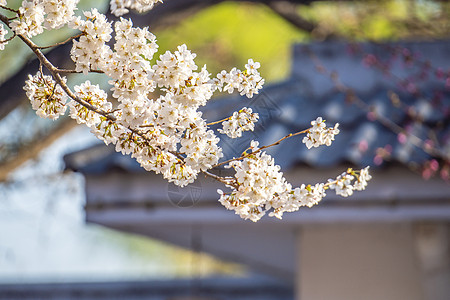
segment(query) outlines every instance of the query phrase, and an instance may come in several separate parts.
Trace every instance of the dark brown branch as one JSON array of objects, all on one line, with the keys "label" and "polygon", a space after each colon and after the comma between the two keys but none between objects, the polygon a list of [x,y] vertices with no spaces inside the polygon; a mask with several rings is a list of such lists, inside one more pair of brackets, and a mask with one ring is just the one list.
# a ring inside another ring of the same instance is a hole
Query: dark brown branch
[{"label": "dark brown branch", "polygon": [[19,13],[19,10],[15,10],[5,6],[1,5],[0,4],[0,8],[13,12],[17,14]]},{"label": "dark brown branch", "polygon": [[70,37],[64,41],[47,46],[39,47],[38,48],[42,50],[43,49],[53,48],[54,47],[63,45],[73,40],[82,36],[83,35],[85,35],[85,33],[80,33],[74,36]]},{"label": "dark brown branch", "polygon": [[38,58],[41,64],[45,66],[49,70],[57,84],[59,84],[69,97],[90,110],[95,112],[103,116],[109,120],[114,121],[117,119],[113,115],[94,106],[82,99],[75,95],[65,83],[61,76],[58,72],[58,70],[47,58],[39,49],[39,47],[32,42],[29,38],[23,35],[17,35],[34,53]]},{"label": "dark brown branch", "polygon": [[301,17],[296,11],[297,5],[288,1],[272,1],[267,4],[272,10],[284,19],[297,28],[301,30],[306,32],[311,33],[317,28],[317,24],[308,21]]}]

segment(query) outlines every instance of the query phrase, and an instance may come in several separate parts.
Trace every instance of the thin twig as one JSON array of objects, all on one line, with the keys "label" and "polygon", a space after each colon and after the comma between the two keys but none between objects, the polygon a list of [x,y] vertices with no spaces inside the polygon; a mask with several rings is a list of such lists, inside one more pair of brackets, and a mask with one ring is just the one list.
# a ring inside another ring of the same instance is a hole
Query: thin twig
[{"label": "thin twig", "polygon": [[64,41],[62,42],[57,43],[52,45],[46,46],[39,46],[36,48],[43,50],[41,49],[46,49],[58,46],[63,45],[73,40],[74,39],[78,38],[86,34],[83,32],[74,36],[70,37]]},{"label": "thin twig", "polygon": [[19,10],[15,10],[5,6],[1,5],[0,4],[0,8],[13,12],[17,14],[19,14]]},{"label": "thin twig", "polygon": [[14,38],[16,37],[16,33],[14,32],[13,32],[13,36],[11,36],[11,37],[4,40],[0,40],[0,45],[2,43],[6,43],[10,41]]},{"label": "thin twig", "polygon": [[[219,176],[214,174],[207,171],[202,171],[203,174],[214,179],[215,180],[220,182],[228,186],[232,186],[237,189],[238,189],[238,186],[236,182],[231,182],[233,181],[228,180],[224,177]],[[233,177],[229,177],[229,179],[234,179]]]},{"label": "thin twig", "polygon": [[205,124],[208,126],[209,126],[213,125],[218,124],[231,119],[232,118],[231,116],[226,118],[225,118],[221,120],[216,121],[209,123]]},{"label": "thin twig", "polygon": [[249,153],[245,153],[239,157],[230,159],[217,164],[211,167],[213,168],[218,167],[224,165],[233,161],[241,160],[249,156],[257,153],[261,151],[270,147],[278,145],[284,140],[291,137],[306,133],[311,129],[309,128],[298,132],[289,134],[273,143],[269,145],[263,146],[254,151]]},{"label": "thin twig", "polygon": [[[61,74],[69,74],[78,73],[82,73],[82,71],[71,70],[67,69],[57,69],[57,72]],[[92,73],[98,73],[102,74],[105,72],[101,70],[95,70],[91,69],[87,72]]]}]

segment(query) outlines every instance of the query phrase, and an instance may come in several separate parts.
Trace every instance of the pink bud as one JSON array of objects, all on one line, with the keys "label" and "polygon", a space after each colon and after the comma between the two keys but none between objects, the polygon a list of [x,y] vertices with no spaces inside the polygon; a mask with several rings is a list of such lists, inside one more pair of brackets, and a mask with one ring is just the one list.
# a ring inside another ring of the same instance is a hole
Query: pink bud
[{"label": "pink bud", "polygon": [[359,151],[363,153],[367,151],[368,149],[368,142],[366,140],[362,140],[361,142],[360,140],[358,147]]},{"label": "pink bud", "polygon": [[376,155],[373,160],[375,165],[381,165],[383,161],[383,159],[381,155]]},{"label": "pink bud", "polygon": [[430,179],[430,178],[432,174],[431,170],[427,168],[425,168],[422,172],[422,177],[426,180]]},{"label": "pink bud", "polygon": [[397,141],[398,139],[399,143],[404,144],[407,142],[407,136],[403,133],[399,133],[397,136]]},{"label": "pink bud", "polygon": [[439,168],[439,164],[436,159],[432,159],[430,162],[430,169],[434,172],[436,172]]}]

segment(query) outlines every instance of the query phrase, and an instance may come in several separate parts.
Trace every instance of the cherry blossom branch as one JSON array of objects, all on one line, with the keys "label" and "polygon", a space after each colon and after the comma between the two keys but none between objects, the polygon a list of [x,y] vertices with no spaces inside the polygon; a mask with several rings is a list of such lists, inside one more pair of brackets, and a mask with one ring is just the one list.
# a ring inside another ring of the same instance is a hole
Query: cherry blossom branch
[{"label": "cherry blossom branch", "polygon": [[251,155],[253,155],[257,153],[270,147],[272,147],[278,145],[283,141],[291,137],[293,137],[302,134],[306,133],[312,128],[309,128],[295,133],[291,133],[273,143],[269,145],[263,146],[254,151],[247,153],[246,152],[249,148],[246,149],[243,154],[239,157],[230,159],[219,163],[213,166],[213,168],[221,166],[229,163],[235,161],[241,160]]},{"label": "cherry blossom branch", "polygon": [[112,115],[108,112],[102,110],[94,106],[83,100],[74,94],[63,80],[58,70],[46,57],[40,50],[38,46],[32,42],[29,38],[23,35],[17,35],[33,52],[37,56],[40,61],[50,72],[55,80],[63,89],[70,98],[82,105],[88,109],[97,113],[112,121],[116,121],[116,117]]},{"label": "cherry blossom branch", "polygon": [[[193,58],[197,56],[181,44],[174,53],[168,51],[160,56],[155,65],[150,63],[158,47],[155,36],[145,28],[134,28],[131,20],[122,19],[114,24],[114,29],[106,17],[95,9],[83,13],[86,20],[73,16],[75,5],[71,6],[62,20],[57,20],[52,11],[46,9],[45,2],[33,2],[37,15],[42,21],[15,20],[10,27],[7,17],[0,17],[34,53],[40,62],[40,71],[26,81],[25,89],[33,107],[39,116],[54,119],[64,114],[69,105],[70,115],[80,123],[85,123],[97,137],[107,144],[115,144],[117,151],[135,158],[145,170],[160,173],[170,182],[183,186],[193,182],[201,173],[232,188],[233,192],[226,196],[222,193],[219,201],[243,217],[256,221],[267,211],[280,219],[283,212],[295,211],[301,206],[311,206],[317,204],[325,195],[325,188],[336,189],[337,193],[346,196],[357,190],[363,189],[370,178],[367,169],[358,176],[359,186],[350,184],[356,176],[345,172],[329,183],[303,186],[294,189],[284,178],[273,158],[262,150],[279,144],[288,138],[307,133],[303,141],[308,149],[322,145],[329,146],[339,132],[338,125],[328,129],[321,117],[311,122],[312,127],[286,136],[269,145],[258,148],[258,142],[253,141],[240,157],[217,163],[223,155],[222,149],[218,144],[220,140],[207,126],[223,122],[223,129],[217,130],[233,138],[240,137],[243,131],[252,130],[259,116],[249,108],[243,108],[230,117],[208,124],[197,109],[205,105],[216,90],[231,92],[235,90],[250,98],[262,88],[264,81],[258,70],[260,64],[249,59],[244,71],[234,68],[229,72],[223,71],[212,80],[205,66],[200,72]],[[119,100],[119,108],[113,111],[113,104],[107,100],[107,93],[87,80],[72,91],[61,74],[77,73],[81,69],[85,75],[93,69],[101,69],[111,78],[113,97]],[[46,29],[54,29],[69,23],[71,28],[84,32],[52,46],[40,47],[29,39]],[[64,44],[73,41],[71,56],[76,65],[75,70],[61,70],[53,65],[41,50]],[[210,172],[211,169],[228,163],[236,173],[231,177],[220,176]],[[112,3],[117,13],[124,13],[127,3],[118,1]],[[157,88],[167,93],[154,100],[147,98]],[[107,46],[114,30],[114,50]],[[44,65],[52,76],[44,75],[42,69]],[[87,36],[76,41],[83,34]],[[68,98],[72,99],[66,104]]]},{"label": "cherry blossom branch", "polygon": [[222,177],[214,174],[208,171],[202,171],[203,174],[213,179],[226,185],[227,186],[233,186],[234,188],[238,188],[238,187],[233,177]]},{"label": "cherry blossom branch", "polygon": [[[92,111],[103,116],[104,117],[109,120],[115,122],[116,118],[110,113],[102,110],[88,103],[80,98],[74,94],[61,77],[59,73],[72,73],[72,70],[61,70],[55,67],[45,56],[40,50],[41,48],[33,43],[28,37],[21,35],[17,36],[32,50],[39,60],[50,72],[55,80],[62,88],[70,98]],[[229,183],[223,178],[206,171],[202,172],[207,176],[227,185]],[[142,132],[136,130],[131,128],[125,127],[134,133],[142,137],[146,140],[147,139]],[[184,164],[183,157],[180,157],[180,153],[172,151],[169,151],[178,157]],[[0,13],[0,19],[3,21],[2,15]],[[6,24],[9,26],[9,23]]]},{"label": "cherry blossom branch", "polygon": [[[4,15],[2,14],[0,14],[0,20],[4,23],[9,27],[10,22],[8,18]],[[6,10],[6,7],[0,6],[1,8],[5,8]]]}]

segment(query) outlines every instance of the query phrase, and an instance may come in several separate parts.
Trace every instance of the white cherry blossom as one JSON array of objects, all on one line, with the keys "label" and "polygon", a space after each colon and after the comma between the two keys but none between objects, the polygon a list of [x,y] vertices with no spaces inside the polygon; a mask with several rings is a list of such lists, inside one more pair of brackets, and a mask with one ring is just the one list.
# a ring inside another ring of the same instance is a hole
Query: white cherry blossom
[{"label": "white cherry blossom", "polygon": [[28,79],[25,83],[24,89],[31,103],[33,109],[36,110],[36,114],[42,118],[57,119],[60,115],[64,115],[67,107],[66,108],[67,95],[60,86],[56,84],[52,77],[47,75],[43,75],[39,71],[35,76],[28,75]]},{"label": "white cherry blossom", "polygon": [[[260,64],[249,58],[244,70],[233,68],[228,72],[224,70],[212,78],[205,65],[199,69],[195,61],[196,55],[185,45],[181,45],[173,52],[167,51],[159,56],[154,64],[152,59],[158,50],[157,38],[146,28],[133,27],[132,21],[121,18],[113,23],[95,9],[74,16],[79,0],[24,0],[15,19],[11,21],[10,28],[13,32],[30,38],[46,30],[56,29],[66,25],[81,32],[74,40],[70,55],[76,69],[69,71],[87,74],[92,72],[103,73],[111,87],[112,102],[108,101],[108,93],[89,80],[73,87],[75,97],[67,103],[67,96],[60,84],[68,91],[69,87],[65,78],[57,84],[51,76],[38,73],[27,80],[24,88],[33,108],[40,117],[55,119],[62,115],[69,105],[70,116],[80,123],[86,124],[94,135],[105,143],[115,145],[116,151],[132,157],[146,170],[161,174],[168,181],[180,186],[192,183],[202,172],[231,188],[231,192],[225,193],[219,190],[220,197],[219,202],[242,218],[257,221],[266,214],[281,219],[284,213],[296,211],[303,207],[311,207],[319,203],[326,194],[328,188],[343,196],[349,196],[355,191],[364,190],[370,178],[368,167],[358,171],[348,170],[327,183],[305,184],[295,187],[286,181],[281,170],[272,157],[262,150],[280,143],[284,138],[271,145],[260,147],[258,141],[252,141],[243,156],[218,163],[223,156],[218,137],[209,125],[223,123],[218,131],[232,138],[240,137],[244,131],[253,130],[259,117],[251,108],[244,107],[226,119],[208,124],[199,108],[206,105],[216,91],[231,93],[235,91],[250,98],[259,93],[265,82],[259,72]],[[328,128],[319,116],[312,124],[303,140],[308,149],[322,145],[330,146],[339,131],[338,124]],[[111,11],[117,15],[126,14],[129,8],[142,12],[152,8],[160,0],[111,0]],[[224,164],[235,172],[232,176],[216,176],[208,172],[213,168]],[[0,23],[0,51],[5,47],[7,30]],[[45,64],[57,80],[63,71],[48,67],[49,61]],[[0,0],[0,5],[7,5],[6,0]],[[299,132],[285,138],[303,133]]]},{"label": "white cherry blossom", "polygon": [[302,141],[307,147],[309,150],[313,147],[318,147],[324,145],[330,146],[336,135],[340,132],[338,128],[339,124],[337,122],[334,127],[327,128],[324,120],[319,116],[317,119],[311,122],[312,127],[308,131],[307,136],[304,137]]},{"label": "white cherry blossom", "polygon": [[232,116],[227,120],[222,123],[223,129],[218,129],[219,132],[225,134],[230,137],[233,138],[241,137],[244,131],[254,131],[254,123],[258,121],[259,117],[258,113],[253,113],[252,109],[244,107],[240,111],[234,112]]},{"label": "white cherry blossom", "polygon": [[111,11],[114,15],[119,16],[123,15],[129,12],[129,9],[133,9],[138,11],[139,12],[145,12],[152,9],[155,4],[159,2],[162,2],[162,0],[111,0],[110,5]]},{"label": "white cherry blossom", "polygon": [[[74,87],[75,92],[76,96],[93,106],[104,111],[110,111],[112,108],[112,104],[107,100],[107,96],[106,92],[99,88],[99,85],[95,85],[91,84],[89,80],[88,80],[80,85]],[[78,124],[85,123],[88,127],[94,126],[102,121],[101,115],[93,111],[82,105],[74,100],[72,100],[67,104],[70,108],[70,117],[76,120]]]}]

